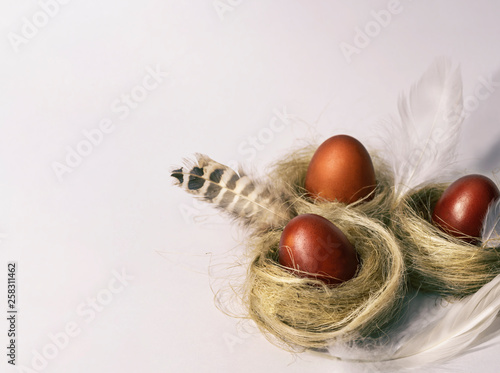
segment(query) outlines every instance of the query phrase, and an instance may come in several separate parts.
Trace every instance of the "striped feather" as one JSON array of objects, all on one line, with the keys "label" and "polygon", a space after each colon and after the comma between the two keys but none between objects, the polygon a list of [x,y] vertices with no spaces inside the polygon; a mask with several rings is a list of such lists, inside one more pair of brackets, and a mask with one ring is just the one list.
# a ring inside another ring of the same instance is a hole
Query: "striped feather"
[{"label": "striped feather", "polygon": [[242,173],[238,173],[232,169],[213,160],[207,156],[199,154],[197,158],[197,163],[176,169],[171,172],[171,176],[176,179],[177,185],[189,193],[213,204],[218,208],[228,213],[246,225],[259,229],[265,229],[283,225],[291,218],[288,207],[281,197],[272,191],[270,185],[259,182]]}]

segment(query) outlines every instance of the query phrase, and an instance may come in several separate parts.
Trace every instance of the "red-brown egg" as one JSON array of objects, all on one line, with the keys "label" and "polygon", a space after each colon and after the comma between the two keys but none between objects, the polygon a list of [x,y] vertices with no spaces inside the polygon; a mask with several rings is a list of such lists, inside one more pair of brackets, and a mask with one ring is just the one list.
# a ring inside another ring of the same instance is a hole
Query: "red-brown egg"
[{"label": "red-brown egg", "polygon": [[279,246],[279,263],[293,270],[298,276],[319,279],[328,284],[337,284],[350,279],[355,276],[358,266],[358,259],[355,249],[341,230],[327,219],[315,214],[304,214],[295,217],[284,227]]},{"label": "red-brown egg", "polygon": [[308,167],[305,180],[305,187],[310,197],[315,198],[319,197],[331,201],[337,201],[349,204],[355,202],[372,194],[376,186],[376,178],[373,164],[370,155],[364,146],[356,139],[347,135],[337,135],[328,139],[319,146],[312,158]]},{"label": "red-brown egg", "polygon": [[449,234],[462,239],[467,242],[473,243],[480,237],[483,224],[489,206],[492,202],[500,197],[500,192],[498,188],[492,180],[482,175],[468,175],[457,180],[446,189],[438,201],[434,209],[432,217],[433,223],[441,229]]}]

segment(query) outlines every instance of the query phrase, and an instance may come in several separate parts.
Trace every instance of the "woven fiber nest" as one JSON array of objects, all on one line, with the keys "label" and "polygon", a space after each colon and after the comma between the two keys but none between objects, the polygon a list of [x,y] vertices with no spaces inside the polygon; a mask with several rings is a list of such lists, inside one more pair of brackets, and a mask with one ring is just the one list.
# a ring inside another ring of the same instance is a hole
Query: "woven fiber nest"
[{"label": "woven fiber nest", "polygon": [[500,248],[488,248],[468,243],[445,233],[431,223],[431,217],[434,206],[449,184],[436,184],[424,187],[409,193],[397,207],[393,215],[393,229],[400,243],[408,270],[409,281],[412,286],[419,289],[446,297],[456,297],[460,298],[474,293],[500,273]]},{"label": "woven fiber nest", "polygon": [[340,228],[356,249],[360,261],[357,276],[337,286],[328,286],[319,280],[295,276],[278,263],[277,257],[282,228],[260,233],[252,237],[250,245],[253,258],[246,281],[246,301],[250,316],[262,331],[276,341],[295,347],[312,348],[323,348],[337,341],[355,340],[379,331],[381,327],[391,322],[399,310],[405,291],[405,269],[403,256],[398,242],[387,226],[390,220],[390,208],[393,202],[390,176],[382,162],[375,159],[378,186],[372,200],[347,206],[342,203],[310,200],[305,196],[303,188],[306,170],[315,148],[308,147],[289,155],[275,164],[270,174],[286,196],[294,215],[313,213],[324,217]]}]

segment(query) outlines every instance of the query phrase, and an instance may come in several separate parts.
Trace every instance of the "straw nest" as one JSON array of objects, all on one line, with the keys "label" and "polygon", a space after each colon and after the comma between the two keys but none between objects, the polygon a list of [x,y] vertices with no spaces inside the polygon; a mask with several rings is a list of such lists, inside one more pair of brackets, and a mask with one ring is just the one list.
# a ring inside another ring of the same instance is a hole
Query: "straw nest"
[{"label": "straw nest", "polygon": [[436,203],[448,185],[444,184],[427,185],[410,193],[406,197],[397,207],[393,215],[393,230],[397,236],[404,254],[410,283],[414,287],[446,297],[460,298],[474,293],[500,273],[500,248],[495,249],[467,243],[443,232],[431,223],[432,212]]},{"label": "straw nest", "polygon": [[371,200],[347,206],[341,203],[321,201],[314,202],[305,197],[303,186],[307,168],[315,148],[309,147],[291,154],[275,164],[269,175],[277,188],[281,188],[295,215],[310,213],[321,215],[339,227],[356,249],[360,260],[358,272],[354,278],[336,286],[328,286],[318,280],[297,277],[278,264],[277,256],[282,228],[257,234],[251,239],[252,259],[246,282],[246,300],[250,315],[262,331],[277,341],[292,347],[323,348],[335,341],[355,340],[376,332],[395,318],[405,292],[405,272],[404,259],[398,242],[388,227],[391,221],[391,208],[393,201],[392,179],[384,164],[374,157],[378,186]]},{"label": "straw nest", "polygon": [[430,184],[410,192],[399,202],[395,196],[393,174],[376,154],[371,154],[377,176],[377,187],[371,198],[348,205],[336,202],[312,200],[307,197],[304,187],[306,171],[316,147],[310,146],[291,153],[273,165],[268,177],[280,191],[289,208],[290,219],[300,214],[313,213],[324,217],[340,228],[356,249],[361,263],[354,278],[339,285],[329,286],[318,280],[296,276],[278,263],[279,242],[284,226],[276,229],[256,232],[250,240],[251,262],[245,284],[245,301],[251,318],[264,333],[274,341],[293,348],[325,348],[335,342],[356,341],[372,335],[397,319],[408,286],[449,298],[460,298],[474,293],[500,273],[500,248],[492,249],[464,242],[443,232],[432,224],[431,217],[434,206],[448,185],[444,184]]}]

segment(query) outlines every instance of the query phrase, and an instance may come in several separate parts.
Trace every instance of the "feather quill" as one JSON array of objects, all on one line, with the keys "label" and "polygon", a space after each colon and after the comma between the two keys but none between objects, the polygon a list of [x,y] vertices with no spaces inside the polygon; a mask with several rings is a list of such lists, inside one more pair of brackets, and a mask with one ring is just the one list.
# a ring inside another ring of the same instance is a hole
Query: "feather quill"
[{"label": "feather quill", "polygon": [[256,229],[266,229],[284,225],[291,217],[288,206],[282,197],[275,192],[271,185],[258,181],[243,173],[239,173],[229,167],[219,163],[204,155],[198,154],[196,163],[190,165],[186,161],[186,166],[171,171],[171,176],[175,178],[177,185],[189,193],[215,205],[219,209],[231,215],[241,222]]},{"label": "feather quill", "polygon": [[482,242],[484,247],[491,248],[496,248],[500,247],[500,198],[490,204],[486,216],[483,226],[482,231]]},{"label": "feather quill", "polygon": [[398,198],[403,197],[409,190],[439,178],[443,179],[454,171],[452,167],[456,158],[456,150],[459,139],[460,129],[463,118],[462,84],[459,68],[452,69],[451,62],[446,59],[437,59],[430,67],[422,77],[411,89],[407,97],[401,96],[399,102],[399,119],[391,121],[388,129],[389,133],[385,141],[387,154],[391,155],[388,160],[392,167],[395,177],[395,190]]}]

